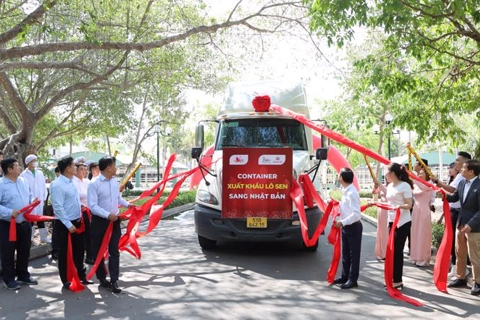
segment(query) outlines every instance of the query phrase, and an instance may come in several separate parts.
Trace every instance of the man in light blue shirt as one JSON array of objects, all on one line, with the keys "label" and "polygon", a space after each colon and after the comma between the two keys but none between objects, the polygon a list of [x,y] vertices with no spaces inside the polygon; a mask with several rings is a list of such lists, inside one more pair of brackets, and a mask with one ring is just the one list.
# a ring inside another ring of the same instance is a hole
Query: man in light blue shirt
[{"label": "man in light blue shirt", "polygon": [[[19,210],[28,205],[31,199],[28,185],[20,176],[21,170],[18,161],[12,158],[1,160],[1,165],[4,175],[0,180],[0,237],[1,255],[2,277],[7,288],[11,290],[18,290],[20,287],[19,283],[34,285],[39,283],[31,277],[28,271],[28,264],[30,253],[32,229],[30,223],[27,222]],[[16,232],[17,240],[14,242],[9,241],[10,227],[10,221],[13,216],[16,222]],[[15,250],[17,253],[17,258],[15,262]]]},{"label": "man in light blue shirt", "polygon": [[88,187],[87,195],[88,205],[92,214],[91,230],[92,234],[92,244],[94,256],[97,257],[100,247],[109,224],[113,222],[113,229],[108,248],[109,257],[108,268],[110,276],[110,282],[106,280],[106,271],[104,263],[104,259],[102,259],[96,271],[96,275],[100,282],[100,285],[111,290],[115,293],[122,292],[117,283],[119,276],[119,251],[118,246],[121,235],[120,222],[118,218],[119,210],[118,206],[127,207],[133,206],[122,198],[119,189],[119,184],[115,178],[116,172],[116,159],[113,157],[104,157],[99,160],[99,168],[101,172],[97,179],[93,180]]},{"label": "man in light blue shirt", "polygon": [[72,247],[72,254],[77,273],[83,284],[92,284],[93,282],[86,279],[86,274],[83,262],[85,249],[84,246],[84,232],[78,233],[77,228],[80,228],[84,222],[82,221],[81,206],[78,190],[72,180],[76,170],[73,157],[66,157],[58,160],[58,167],[60,171],[60,176],[51,183],[50,190],[53,208],[56,217],[61,223],[55,223],[55,232],[59,243],[58,262],[59,274],[64,288],[69,290],[70,286],[67,276],[67,253],[68,237],[70,233]]}]

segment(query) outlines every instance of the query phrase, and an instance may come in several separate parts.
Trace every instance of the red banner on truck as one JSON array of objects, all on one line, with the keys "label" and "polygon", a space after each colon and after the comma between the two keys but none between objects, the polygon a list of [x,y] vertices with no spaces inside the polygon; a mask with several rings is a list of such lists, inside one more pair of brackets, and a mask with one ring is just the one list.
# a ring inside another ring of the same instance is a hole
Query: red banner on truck
[{"label": "red banner on truck", "polygon": [[[249,220],[249,227],[256,228],[266,227],[265,219],[292,219],[292,201],[289,195],[292,181],[292,160],[293,152],[291,148],[223,148],[222,218],[254,218]],[[258,217],[263,219],[254,219]]]}]

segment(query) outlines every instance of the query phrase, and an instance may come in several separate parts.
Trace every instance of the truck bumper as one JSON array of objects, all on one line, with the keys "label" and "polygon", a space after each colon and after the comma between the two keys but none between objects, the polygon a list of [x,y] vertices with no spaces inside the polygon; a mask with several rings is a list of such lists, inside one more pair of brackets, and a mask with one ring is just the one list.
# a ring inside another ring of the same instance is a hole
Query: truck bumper
[{"label": "truck bumper", "polygon": [[[194,215],[195,227],[197,234],[211,240],[242,241],[275,242],[292,241],[302,242],[301,228],[298,222],[299,220],[297,211],[293,213],[293,219],[269,219],[265,229],[254,229],[246,227],[246,219],[222,219],[220,211],[196,204],[194,210]],[[308,233],[311,238],[323,214],[318,207],[306,209],[307,220],[309,228]],[[292,225],[293,221],[297,221],[296,225]]]}]

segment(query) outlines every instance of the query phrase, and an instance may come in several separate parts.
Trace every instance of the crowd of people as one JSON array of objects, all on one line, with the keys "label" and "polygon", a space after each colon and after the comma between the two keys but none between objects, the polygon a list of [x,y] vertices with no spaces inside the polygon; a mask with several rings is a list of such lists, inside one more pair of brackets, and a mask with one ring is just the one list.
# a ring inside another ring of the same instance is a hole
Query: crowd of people
[{"label": "crowd of people", "polygon": [[[471,295],[480,295],[480,261],[479,257],[480,251],[480,202],[480,195],[477,187],[480,183],[477,178],[480,172],[480,164],[466,152],[459,152],[455,161],[449,165],[449,182],[445,183],[436,177],[430,177],[418,161],[414,167],[415,174],[421,179],[435,184],[448,194],[446,198],[450,205],[451,219],[454,236],[452,244],[450,276],[452,280],[447,287],[467,287],[467,260],[472,265],[473,284],[471,291]],[[373,192],[380,196],[380,201],[401,208],[400,220],[394,232],[394,288],[403,289],[403,283],[402,274],[404,258],[403,254],[407,238],[410,238],[407,254],[411,262],[419,267],[428,267],[431,262],[432,223],[431,214],[432,206],[436,193],[433,189],[415,180],[409,179],[406,165],[392,163],[389,167],[386,176],[386,185],[382,185],[377,179],[375,182],[377,187]],[[376,257],[381,260],[385,259],[388,236],[396,213],[379,208],[377,215],[377,236],[375,250]],[[426,166],[429,161],[422,159]]]},{"label": "crowd of people", "polygon": [[[384,185],[374,177],[375,187],[373,191],[374,200],[369,203],[377,202],[389,205],[394,210],[387,210],[379,207],[377,214],[377,234],[375,252],[378,259],[384,261],[386,256],[388,238],[398,209],[400,213],[396,227],[393,231],[394,243],[393,272],[393,287],[403,291],[403,281],[404,251],[407,247],[407,254],[411,263],[419,267],[427,267],[431,264],[432,247],[432,224],[431,211],[435,209],[433,205],[436,195],[435,190],[414,179],[410,179],[407,165],[391,163],[385,176],[386,184]],[[467,287],[467,264],[471,264],[473,283],[470,291],[471,295],[480,295],[480,181],[478,177],[480,173],[480,162],[474,159],[466,152],[458,152],[455,162],[449,165],[449,180],[446,184],[436,177],[429,175],[428,168],[417,162],[412,170],[420,179],[434,184],[445,191],[450,207],[453,237],[451,257],[450,280],[448,287],[453,288]],[[340,172],[338,179],[343,189],[343,195],[340,204],[340,220],[334,223],[334,227],[342,228],[342,275],[332,283],[341,285],[342,290],[357,287],[358,272],[360,257],[361,231],[360,216],[360,203],[358,193],[352,186],[353,172],[345,167]],[[428,167],[428,160],[422,159],[423,164]]]},{"label": "crowd of people", "polygon": [[[44,223],[37,223],[41,242],[52,243],[52,258],[58,261],[59,276],[65,289],[69,289],[71,284],[67,276],[67,244],[70,236],[73,258],[78,277],[84,285],[92,284],[91,279],[87,279],[85,264],[93,266],[109,224],[113,223],[112,235],[108,244],[108,278],[104,259],[100,256],[96,276],[101,286],[117,294],[122,291],[118,284],[120,260],[118,246],[121,233],[118,207],[132,207],[121,195],[121,189],[116,178],[116,158],[108,156],[101,158],[98,163],[86,161],[82,158],[65,157],[59,160],[55,171],[57,178],[51,183],[49,193],[46,188],[44,175],[38,168],[38,159],[36,155],[30,155],[25,158],[25,170],[21,170],[20,164],[13,158],[4,159],[0,152],[1,175],[0,184],[0,241],[1,275],[7,289],[18,290],[21,284],[34,285],[39,283],[29,273],[28,264],[34,228],[19,211],[37,199],[41,203],[33,210],[32,215],[42,215],[44,205],[50,196],[55,217],[51,241]],[[431,262],[431,249],[432,231],[431,212],[436,193],[433,189],[420,182],[410,179],[406,164],[391,163],[385,176],[385,186],[375,178],[374,200],[389,205],[393,210],[378,209],[377,235],[375,253],[379,260],[385,260],[387,242],[398,208],[400,214],[394,231],[393,287],[399,290],[403,289],[404,250],[407,242],[410,261],[419,267],[428,267]],[[467,264],[471,263],[473,279],[471,295],[480,295],[480,178],[480,163],[465,152],[459,152],[455,161],[449,167],[450,180],[447,184],[434,176],[430,176],[428,170],[417,162],[413,169],[418,178],[436,185],[447,193],[446,198],[450,205],[452,227],[455,234],[452,244],[450,278],[449,287],[467,287]],[[339,219],[334,222],[334,227],[342,229],[342,276],[332,281],[343,289],[357,288],[360,271],[360,262],[362,231],[359,194],[353,185],[354,173],[350,168],[343,168],[340,172],[338,178],[343,190]],[[10,222],[13,217],[16,223],[16,242],[10,241]],[[422,159],[423,164],[428,165],[426,160]]]},{"label": "crowd of people", "polygon": [[[0,245],[1,275],[6,287],[12,290],[19,290],[22,284],[35,285],[39,282],[29,275],[28,264],[33,235],[35,228],[32,223],[26,221],[24,215],[19,211],[38,199],[40,203],[32,210],[31,215],[43,215],[44,206],[50,198],[55,218],[53,225],[52,239],[49,238],[45,223],[36,222],[42,243],[52,243],[52,259],[57,260],[58,269],[63,288],[72,289],[67,273],[68,243],[70,238],[72,254],[78,277],[83,285],[95,283],[87,278],[85,264],[93,265],[99,253],[109,223],[113,223],[113,231],[108,244],[108,279],[104,260],[102,256],[95,274],[101,286],[117,294],[122,291],[118,284],[120,261],[118,245],[121,234],[120,228],[119,207],[132,207],[121,195],[121,189],[116,177],[117,171],[115,158],[108,156],[101,158],[98,162],[86,161],[83,157],[75,159],[69,156],[59,160],[55,172],[57,178],[51,183],[49,191],[47,191],[44,174],[38,168],[38,159],[36,155],[30,155],[25,158],[25,171],[21,171],[20,165],[16,159],[12,158],[3,159],[3,154],[0,154],[1,173],[0,186]],[[16,241],[9,241],[11,217],[15,218],[16,226]]]}]

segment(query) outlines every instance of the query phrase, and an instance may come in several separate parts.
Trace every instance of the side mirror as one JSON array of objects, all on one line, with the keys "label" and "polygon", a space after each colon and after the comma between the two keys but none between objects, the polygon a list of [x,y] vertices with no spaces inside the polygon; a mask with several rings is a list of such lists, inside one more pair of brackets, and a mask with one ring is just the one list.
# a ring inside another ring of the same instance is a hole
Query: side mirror
[{"label": "side mirror", "polygon": [[204,145],[204,127],[202,124],[198,124],[196,127],[195,134],[195,147],[200,147],[203,151]]},{"label": "side mirror", "polygon": [[328,148],[324,147],[326,148],[320,148],[316,149],[316,153],[315,158],[318,160],[327,160],[328,152]]},{"label": "side mirror", "polygon": [[191,150],[191,158],[194,159],[199,160],[203,150],[203,148],[199,147],[193,147]]}]

